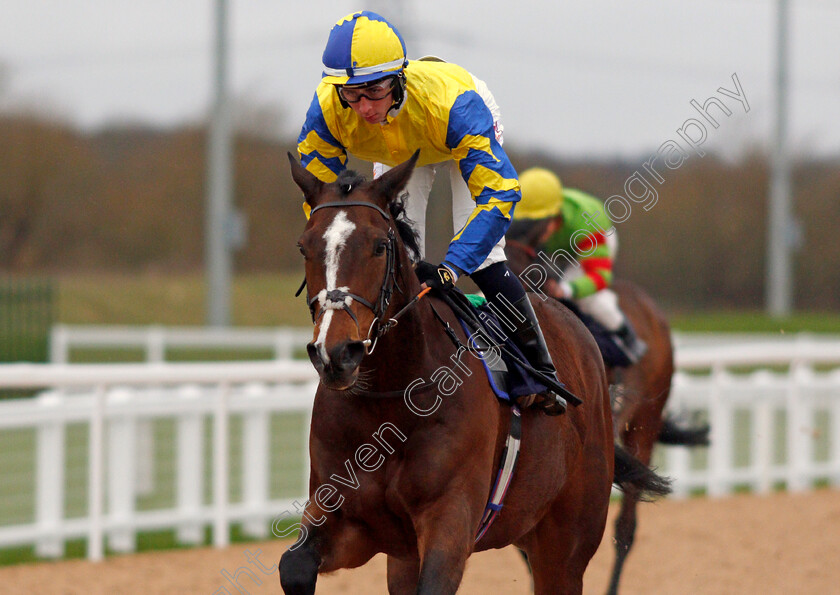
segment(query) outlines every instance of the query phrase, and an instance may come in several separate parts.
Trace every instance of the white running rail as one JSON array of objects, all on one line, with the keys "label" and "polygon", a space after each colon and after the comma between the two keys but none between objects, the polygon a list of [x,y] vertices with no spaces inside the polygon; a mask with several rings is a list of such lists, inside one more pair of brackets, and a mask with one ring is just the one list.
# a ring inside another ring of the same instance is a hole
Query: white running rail
[{"label": "white running rail", "polygon": [[154,362],[165,361],[168,349],[183,348],[218,349],[264,349],[272,351],[276,360],[291,359],[295,349],[302,349],[307,342],[312,340],[312,330],[292,327],[284,328],[235,327],[231,328],[197,327],[133,326],[120,326],[56,325],[51,329],[50,344],[50,361],[54,363],[68,363],[73,348],[131,348],[143,350],[146,361]]},{"label": "white running rail", "polygon": [[[37,554],[48,557],[62,556],[66,539],[86,536],[89,559],[102,560],[106,534],[111,551],[133,551],[138,530],[177,528],[180,541],[190,543],[203,542],[203,527],[212,522],[214,545],[221,547],[229,542],[230,522],[242,522],[246,533],[265,538],[272,517],[293,509],[293,501],[306,492],[307,481],[302,476],[296,493],[284,499],[269,499],[270,416],[277,414],[302,414],[302,437],[293,449],[303,457],[301,472],[308,478],[307,445],[308,418],[318,378],[308,361],[272,361],[266,362],[69,365],[59,364],[0,364],[0,389],[49,389],[35,398],[0,401],[0,438],[5,430],[35,429],[34,488],[34,523],[0,525],[0,547],[35,543]],[[137,511],[135,491],[136,437],[139,420],[168,419],[175,421],[175,505],[151,511]],[[69,485],[65,473],[69,425],[82,423],[87,426],[86,514],[82,518],[65,519],[64,504]],[[212,495],[210,504],[204,504],[205,419],[211,420]],[[240,450],[242,457],[236,477],[241,482],[242,502],[229,502],[232,465],[231,450]],[[235,415],[241,420],[240,443],[232,446],[230,422]]]},{"label": "white running rail", "polygon": [[[0,464],[0,548],[34,543],[39,556],[62,556],[67,539],[86,537],[89,559],[100,560],[107,551],[133,551],[139,531],[174,528],[181,543],[202,543],[205,526],[212,526],[215,546],[228,544],[232,523],[241,524],[244,534],[266,538],[271,521],[296,510],[295,502],[306,500],[308,465],[305,444],[317,378],[308,361],[277,361],[262,362],[101,364],[0,364],[0,390],[27,389],[42,391],[34,398],[0,401],[0,444],[6,461],[15,460],[22,471],[8,483]],[[716,497],[743,488],[762,494],[781,484],[788,490],[807,490],[819,485],[840,486],[840,340],[802,337],[780,342],[682,346],[677,353],[678,371],[669,405],[672,413],[700,414],[712,424],[712,447],[705,449],[663,448],[658,457],[661,472],[674,478],[677,498],[699,490]],[[154,440],[169,432],[170,452],[157,445],[148,452],[162,461],[156,474],[168,469],[171,495],[156,505],[139,505],[136,470],[146,455],[138,445],[139,427],[153,420],[159,425]],[[279,461],[294,458],[291,489],[278,497]],[[85,498],[76,514],[68,514],[68,502],[76,492]]]}]

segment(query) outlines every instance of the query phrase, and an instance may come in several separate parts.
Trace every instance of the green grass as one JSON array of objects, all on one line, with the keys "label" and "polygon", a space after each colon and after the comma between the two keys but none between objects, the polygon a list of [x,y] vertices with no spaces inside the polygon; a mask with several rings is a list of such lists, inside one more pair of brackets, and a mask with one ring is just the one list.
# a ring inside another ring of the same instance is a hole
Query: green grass
[{"label": "green grass", "polygon": [[[185,325],[205,325],[205,287],[202,274],[178,275],[149,274],[133,275],[66,275],[59,278],[59,321],[66,324]],[[241,275],[233,279],[231,323],[237,326],[288,326],[309,327],[311,323],[304,296],[293,297],[303,278],[302,272]],[[677,312],[668,314],[673,329],[683,332],[840,333],[840,312],[803,312],[781,319],[771,317],[758,310],[747,311],[695,312]]]},{"label": "green grass", "polygon": [[[270,349],[252,348],[171,348],[166,350],[165,360],[171,362],[251,361],[258,360],[269,360],[275,357],[274,351]],[[134,363],[146,361],[147,356],[144,350],[140,348],[93,348],[71,347],[68,360],[72,363]],[[305,357],[305,350],[301,349],[293,352],[293,356],[299,358]]]},{"label": "green grass", "polygon": [[724,311],[722,312],[698,312],[674,314],[669,317],[672,328],[677,331],[686,332],[739,332],[776,333],[780,334],[804,332],[815,333],[840,333],[840,312],[799,312],[784,318],[775,318],[758,311]]},{"label": "green grass", "polygon": [[[161,275],[102,275],[64,276],[59,279],[59,297],[58,322],[66,324],[177,325],[204,325],[206,321],[206,289],[202,275],[165,276]],[[303,278],[302,273],[243,275],[234,280],[231,295],[231,323],[236,326],[309,326],[311,323],[304,296],[293,297]]]}]

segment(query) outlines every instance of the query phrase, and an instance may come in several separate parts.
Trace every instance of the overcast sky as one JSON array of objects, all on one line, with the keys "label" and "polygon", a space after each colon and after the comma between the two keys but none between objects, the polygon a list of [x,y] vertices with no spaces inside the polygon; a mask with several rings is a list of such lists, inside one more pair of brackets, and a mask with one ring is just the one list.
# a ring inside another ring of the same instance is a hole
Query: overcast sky
[{"label": "overcast sky", "polygon": [[[718,129],[706,123],[706,146],[740,151],[749,146],[770,143],[773,122],[776,0],[636,0],[630,3],[593,0],[586,2],[473,0],[374,1],[366,3],[335,1],[230,0],[231,91],[251,102],[282,110],[284,131],[297,133],[320,74],[322,49],[331,25],[344,14],[363,7],[378,10],[406,34],[410,58],[432,53],[463,66],[487,82],[502,109],[506,142],[518,148],[534,147],[569,157],[585,155],[633,156],[651,152],[668,140],[680,141],[679,130],[689,118],[703,119],[689,103],[716,97],[733,113],[730,117],[717,110]],[[213,0],[0,0],[0,62],[5,66],[0,102],[46,106],[84,128],[121,121],[143,121],[165,126],[202,117],[210,101]],[[840,154],[840,0],[791,0],[790,40],[791,44],[791,142],[797,153]],[[732,75],[736,75],[750,108],[717,90],[737,91]]]}]

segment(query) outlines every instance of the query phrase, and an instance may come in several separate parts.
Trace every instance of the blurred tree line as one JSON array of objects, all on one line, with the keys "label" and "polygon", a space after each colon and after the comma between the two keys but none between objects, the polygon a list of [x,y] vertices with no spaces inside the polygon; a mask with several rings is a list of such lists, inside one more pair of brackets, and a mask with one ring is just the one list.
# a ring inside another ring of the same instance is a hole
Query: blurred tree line
[{"label": "blurred tree line", "polygon": [[[206,136],[204,127],[198,124],[163,130],[125,124],[89,134],[41,115],[0,114],[0,269],[13,273],[100,271],[179,273],[202,270],[204,249]],[[618,226],[620,241],[617,275],[638,281],[668,307],[762,307],[764,294],[766,206],[768,187],[768,158],[758,150],[733,162],[708,154],[703,158],[693,155],[676,170],[658,166],[665,182],[652,184],[659,198],[649,211],[634,202],[631,216]],[[293,141],[280,142],[260,133],[259,121],[241,127],[235,141],[235,204],[247,220],[247,243],[235,256],[236,273],[293,270],[301,265],[295,241],[304,224],[300,192],[290,178],[285,152],[295,150]],[[795,257],[795,299],[798,308],[837,309],[840,292],[840,238],[834,229],[840,220],[840,160],[811,160],[798,163],[793,173],[794,211],[802,223],[802,244]],[[624,193],[624,184],[650,156],[624,161],[596,160],[564,161],[506,147],[518,170],[537,164],[557,171],[567,186],[583,189],[602,198]],[[433,190],[440,208],[430,215],[430,259],[441,256],[451,234],[447,184],[438,183]],[[360,172],[370,175],[370,165],[350,161]]]}]

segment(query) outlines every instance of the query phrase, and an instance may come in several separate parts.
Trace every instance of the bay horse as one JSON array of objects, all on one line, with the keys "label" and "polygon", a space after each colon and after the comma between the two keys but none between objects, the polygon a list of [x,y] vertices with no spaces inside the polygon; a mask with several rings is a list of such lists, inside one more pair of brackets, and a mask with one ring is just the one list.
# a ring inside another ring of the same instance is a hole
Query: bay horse
[{"label": "bay horse", "polygon": [[529,555],[536,593],[581,593],[584,570],[600,544],[606,521],[612,483],[667,493],[667,483],[621,449],[615,450],[607,378],[596,344],[581,322],[560,304],[534,302],[561,380],[585,403],[555,418],[530,409],[521,412],[521,450],[512,484],[495,522],[476,544],[476,535],[501,458],[514,411],[495,397],[477,356],[455,349],[451,337],[467,340],[452,311],[433,295],[418,299],[421,291],[409,253],[417,250],[416,238],[401,214],[399,198],[420,153],[371,182],[347,170],[332,184],[322,183],[289,155],[293,176],[312,212],[298,243],[305,260],[305,285],[314,323],[314,339],[306,348],[320,378],[311,419],[309,499],[305,506],[298,541],[283,554],[279,564],[279,578],[285,594],[314,594],[318,574],[362,565],[379,552],[387,554],[387,584],[390,593],[449,594],[458,590],[468,556],[477,551],[515,544]]},{"label": "bay horse", "polygon": [[[618,297],[619,306],[648,348],[647,353],[635,364],[625,368],[607,368],[607,375],[612,391],[613,419],[616,439],[635,457],[647,466],[650,464],[654,447],[657,441],[669,445],[691,446],[708,445],[709,426],[684,427],[663,412],[670,393],[674,367],[673,347],[668,320],[652,298],[641,287],[627,280],[616,280],[612,287]],[[608,594],[617,594],[622,569],[633,544],[637,522],[637,505],[643,494],[633,485],[624,490],[615,528],[615,557]],[[539,261],[533,248],[519,242],[507,240],[506,253],[511,271],[521,276],[531,264]]]}]

